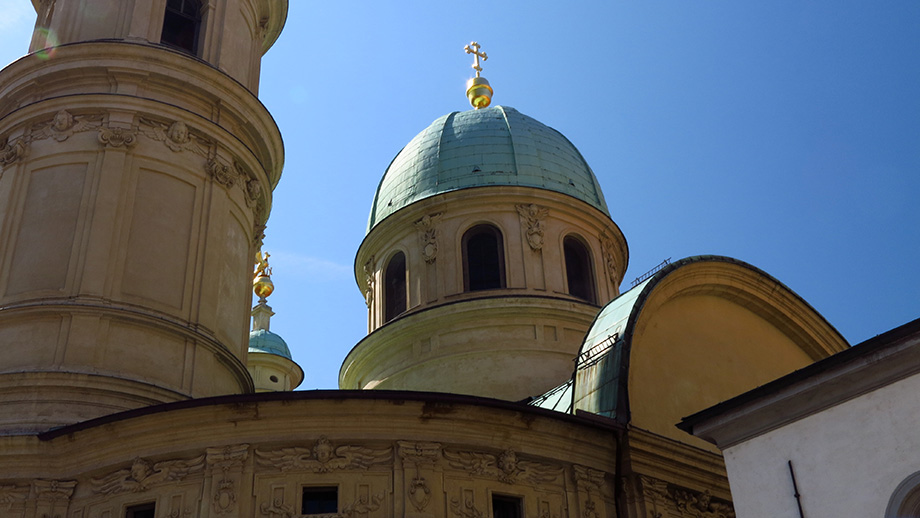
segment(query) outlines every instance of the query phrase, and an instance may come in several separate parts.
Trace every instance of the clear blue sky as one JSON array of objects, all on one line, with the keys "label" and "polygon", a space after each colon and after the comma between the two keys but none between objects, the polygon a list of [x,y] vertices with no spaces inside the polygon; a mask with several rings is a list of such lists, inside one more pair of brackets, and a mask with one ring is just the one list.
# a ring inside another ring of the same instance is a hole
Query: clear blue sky
[{"label": "clear blue sky", "polygon": [[[263,61],[261,96],[286,137],[286,167],[275,196],[266,242],[274,270],[273,329],[286,339],[307,377],[302,388],[334,388],[342,357],[366,332],[366,309],[353,275],[353,255],[363,238],[374,190],[392,157],[417,133],[446,112],[467,109],[463,83],[473,72],[462,46],[476,39],[489,55],[483,72],[495,89],[494,103],[512,106],[565,134],[580,150],[599,177],[614,219],[626,236],[631,254],[626,283],[663,260],[702,254],[724,254],[751,263],[778,278],[808,301],[854,344],[920,316],[920,3],[916,0],[747,2],[666,0],[650,2],[496,2],[481,4],[434,2],[321,2],[293,0],[285,32]],[[0,0],[0,64],[25,53],[34,16],[29,0]]]}]

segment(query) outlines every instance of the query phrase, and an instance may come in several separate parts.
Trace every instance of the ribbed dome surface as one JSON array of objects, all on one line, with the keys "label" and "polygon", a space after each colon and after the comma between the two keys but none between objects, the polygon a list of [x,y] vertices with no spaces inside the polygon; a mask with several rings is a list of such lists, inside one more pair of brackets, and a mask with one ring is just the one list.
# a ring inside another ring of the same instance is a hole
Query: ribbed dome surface
[{"label": "ribbed dome surface", "polygon": [[266,353],[278,355],[288,359],[293,359],[286,342],[278,335],[272,332],[262,329],[250,331],[249,348],[248,353]]},{"label": "ribbed dome surface", "polygon": [[369,219],[368,231],[387,216],[412,203],[441,193],[467,188],[495,185],[536,187],[566,194],[583,201],[609,214],[602,192],[592,171],[578,150],[561,133],[509,107],[495,106],[490,108],[451,113],[436,120],[407,144],[392,161],[379,185]]}]

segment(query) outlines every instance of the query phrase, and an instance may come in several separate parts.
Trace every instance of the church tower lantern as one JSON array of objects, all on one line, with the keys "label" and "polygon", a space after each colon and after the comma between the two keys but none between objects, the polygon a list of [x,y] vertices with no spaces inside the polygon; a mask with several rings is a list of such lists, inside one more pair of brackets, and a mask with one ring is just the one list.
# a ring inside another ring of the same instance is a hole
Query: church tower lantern
[{"label": "church tower lantern", "polygon": [[475,41],[464,49],[474,55],[476,75],[467,85],[467,95],[474,110],[445,114],[411,140],[390,164],[375,194],[366,236],[356,255],[355,274],[368,306],[368,335],[351,350],[339,372],[341,389],[390,389],[452,392],[516,400],[543,393],[554,383],[571,375],[580,344],[600,306],[615,297],[629,258],[625,238],[611,218],[598,182],[581,154],[561,133],[510,107],[491,105],[492,87],[480,73],[487,55]]},{"label": "church tower lantern", "polygon": [[258,249],[283,161],[283,146],[278,128],[257,97],[261,56],[279,36],[287,14],[287,0],[162,0],[113,2],[105,0],[33,0],[38,16],[29,54],[0,71],[0,330],[0,403],[6,410],[0,418],[0,431],[11,433],[40,431],[128,409],[189,398],[253,392],[253,383],[246,369],[252,259]]}]

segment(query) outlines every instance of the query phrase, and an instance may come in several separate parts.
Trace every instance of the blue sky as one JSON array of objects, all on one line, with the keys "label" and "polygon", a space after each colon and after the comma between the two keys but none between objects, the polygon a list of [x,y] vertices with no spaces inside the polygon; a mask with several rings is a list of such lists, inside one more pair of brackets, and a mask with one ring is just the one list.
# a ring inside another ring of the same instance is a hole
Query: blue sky
[{"label": "blue sky", "polygon": [[[772,274],[808,301],[853,344],[920,316],[920,3],[915,0],[742,2],[669,0],[642,2],[495,2],[472,9],[469,4],[438,2],[323,2],[292,0],[286,30],[264,59],[260,97],[273,114],[285,137],[286,164],[267,231],[266,248],[273,256],[272,330],[284,336],[308,377],[301,388],[334,388],[342,357],[366,334],[366,308],[353,276],[353,256],[363,237],[373,193],[389,161],[414,135],[444,113],[468,109],[463,89],[473,63],[462,47],[475,39],[489,55],[483,72],[495,89],[494,103],[511,106],[562,132],[578,147],[599,178],[613,218],[629,242],[630,260],[626,283],[665,259],[716,253],[746,261]],[[27,0],[0,0],[0,65],[26,52],[34,14]]]}]

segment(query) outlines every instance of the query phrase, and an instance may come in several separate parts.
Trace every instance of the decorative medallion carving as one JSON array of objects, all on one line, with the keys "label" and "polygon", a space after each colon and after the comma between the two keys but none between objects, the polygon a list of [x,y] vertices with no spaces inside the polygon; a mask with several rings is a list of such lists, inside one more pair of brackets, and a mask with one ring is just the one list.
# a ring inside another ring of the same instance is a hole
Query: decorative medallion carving
[{"label": "decorative medallion carving", "polygon": [[103,115],[99,114],[79,116],[74,116],[66,110],[62,109],[56,113],[51,121],[37,125],[32,129],[31,136],[31,140],[42,140],[50,138],[58,142],[63,142],[76,133],[100,129],[102,125]]},{"label": "decorative medallion carving", "polygon": [[699,518],[735,518],[735,513],[731,504],[712,501],[710,492],[707,490],[701,493],[675,488],[672,492],[672,496],[676,505],[676,507],[682,517]]},{"label": "decorative medallion carving", "polygon": [[477,509],[471,500],[467,499],[461,503],[458,499],[452,497],[450,504],[450,509],[454,514],[463,518],[483,518],[483,512]]},{"label": "decorative medallion carving", "polygon": [[226,478],[222,478],[217,484],[217,488],[212,499],[212,507],[217,515],[222,515],[229,514],[234,508],[236,501],[234,482]]},{"label": "decorative medallion carving", "polygon": [[363,265],[363,270],[365,277],[365,301],[368,308],[370,308],[373,302],[375,283],[375,256],[371,255],[367,262]]},{"label": "decorative medallion carving", "polygon": [[285,504],[281,499],[276,499],[270,504],[266,502],[261,504],[260,508],[261,514],[266,515],[270,518],[290,518],[294,515],[294,510],[293,506]]},{"label": "decorative medallion carving", "polygon": [[226,165],[212,158],[207,161],[206,168],[207,173],[218,183],[228,188],[232,187],[236,182],[238,178],[238,173]]},{"label": "decorative medallion carving", "polygon": [[415,476],[409,484],[408,493],[408,500],[416,510],[420,512],[424,510],[430,502],[431,496],[431,490],[425,478],[420,476]]},{"label": "decorative medallion carving", "polygon": [[99,129],[98,140],[101,144],[115,148],[122,147],[129,148],[134,146],[137,142],[137,136],[135,132],[129,129],[117,127],[103,127]]},{"label": "decorative medallion carving", "polygon": [[530,461],[519,460],[513,450],[507,449],[498,456],[484,453],[464,451],[452,452],[445,449],[444,456],[452,467],[467,470],[472,475],[488,476],[507,484],[522,483],[538,484],[551,482],[555,481],[562,472],[562,467]]},{"label": "decorative medallion carving", "polygon": [[535,204],[523,205],[515,205],[519,215],[522,227],[524,228],[527,241],[533,251],[541,250],[544,243],[544,227],[543,220],[548,214],[548,208],[543,207]]},{"label": "decorative medallion carving", "polygon": [[385,463],[391,460],[392,454],[391,448],[373,449],[359,446],[347,445],[335,447],[325,436],[321,436],[316,442],[312,448],[298,447],[285,448],[269,451],[255,451],[260,465],[274,467],[283,471],[311,471],[315,473],[323,473],[341,470],[365,470],[373,465]]},{"label": "decorative medallion carving", "polygon": [[203,470],[205,455],[189,460],[175,460],[159,462],[151,465],[148,461],[137,457],[130,467],[117,471],[98,479],[92,479],[93,492],[109,495],[125,492],[136,492],[145,491],[155,485],[165,482],[181,480],[190,474]]},{"label": "decorative medallion carving", "polygon": [[8,138],[0,139],[0,170],[5,167],[26,156],[28,149],[28,144],[26,140],[22,138],[17,139],[14,143],[10,144]]},{"label": "decorative medallion carving", "polygon": [[422,255],[426,262],[430,264],[436,261],[438,250],[438,230],[437,226],[442,216],[442,212],[437,214],[426,215],[415,223],[415,225],[419,232],[422,251]]}]

